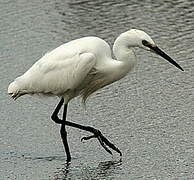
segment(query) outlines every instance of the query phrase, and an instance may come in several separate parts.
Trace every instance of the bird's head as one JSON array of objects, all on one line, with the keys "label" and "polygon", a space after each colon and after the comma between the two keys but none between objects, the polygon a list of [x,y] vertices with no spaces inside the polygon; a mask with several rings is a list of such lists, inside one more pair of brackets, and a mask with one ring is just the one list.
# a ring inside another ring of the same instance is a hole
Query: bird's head
[{"label": "bird's head", "polygon": [[127,31],[127,35],[129,39],[130,42],[130,46],[142,48],[146,50],[150,51],[150,49],[147,45],[146,47],[144,42],[148,42],[150,45],[155,46],[155,43],[148,34],[141,30],[134,29],[130,29],[132,30]]},{"label": "bird's head", "polygon": [[159,48],[148,34],[141,30],[133,29],[130,30],[126,32],[130,40],[130,46],[143,48],[145,50],[153,52],[162,57],[181,70],[184,71],[182,67],[178,64],[170,57]]}]

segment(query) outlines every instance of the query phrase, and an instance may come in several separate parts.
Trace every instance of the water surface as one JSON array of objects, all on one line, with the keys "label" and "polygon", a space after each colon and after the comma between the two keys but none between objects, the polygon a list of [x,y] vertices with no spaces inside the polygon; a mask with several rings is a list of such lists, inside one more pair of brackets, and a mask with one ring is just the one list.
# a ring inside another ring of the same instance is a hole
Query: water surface
[{"label": "water surface", "polygon": [[[143,1],[139,2],[124,0],[119,2],[102,0],[92,1],[70,0],[35,0],[31,1],[23,0],[0,0],[0,74],[1,80],[0,93],[1,115],[0,138],[0,179],[11,179],[24,180],[39,179],[43,180],[52,179],[83,179],[102,179],[117,180],[140,179],[190,180],[194,179],[194,125],[193,101],[194,47],[194,26],[193,22],[194,12],[193,2],[189,0],[169,1]],[[185,72],[180,71],[159,57],[137,49],[138,64],[133,72],[123,79],[97,92],[88,100],[86,113],[81,106],[79,98],[74,99],[69,106],[68,115],[68,120],[85,125],[90,125],[100,129],[104,134],[108,138],[120,148],[123,154],[123,161],[121,162],[116,154],[113,158],[103,150],[95,139],[85,143],[80,142],[81,137],[88,133],[68,127],[69,142],[72,155],[72,162],[69,166],[65,166],[65,157],[59,133],[59,126],[50,121],[50,116],[59,99],[55,98],[40,98],[25,96],[14,102],[7,94],[7,86],[15,78],[23,73],[37,60],[45,53],[65,42],[84,36],[93,35],[103,38],[112,46],[115,39],[120,33],[132,28],[142,29],[147,32],[163,50],[171,56],[184,68]]]}]

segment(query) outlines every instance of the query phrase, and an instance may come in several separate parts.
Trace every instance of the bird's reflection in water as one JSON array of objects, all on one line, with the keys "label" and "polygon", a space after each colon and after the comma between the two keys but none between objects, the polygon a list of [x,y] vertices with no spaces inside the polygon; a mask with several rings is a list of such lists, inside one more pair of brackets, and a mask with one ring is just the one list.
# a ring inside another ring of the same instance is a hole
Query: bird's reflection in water
[{"label": "bird's reflection in water", "polygon": [[106,178],[107,179],[114,179],[114,178],[116,174],[120,174],[122,162],[121,160],[117,161],[110,161],[100,162],[97,167],[87,166],[85,165],[77,167],[72,167],[70,163],[69,164],[65,164],[64,167],[60,169],[55,173],[54,180],[61,180],[85,179],[89,179],[94,180],[92,179],[98,180]]},{"label": "bird's reflection in water", "polygon": [[100,162],[94,173],[94,177],[97,178],[104,178],[102,177],[106,178],[105,177],[112,179],[111,177],[115,176],[113,175],[115,174],[119,173],[117,172],[121,170],[122,161],[120,160],[118,161],[110,161]]},{"label": "bird's reflection in water", "polygon": [[54,180],[66,180],[67,178],[68,172],[69,174],[70,163],[65,163],[63,168],[60,169],[56,172],[55,173]]}]

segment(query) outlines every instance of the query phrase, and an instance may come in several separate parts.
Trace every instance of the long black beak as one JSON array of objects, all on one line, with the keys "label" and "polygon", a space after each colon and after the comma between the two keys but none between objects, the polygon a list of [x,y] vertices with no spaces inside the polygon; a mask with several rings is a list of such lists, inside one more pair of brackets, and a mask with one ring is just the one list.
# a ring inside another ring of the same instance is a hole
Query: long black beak
[{"label": "long black beak", "polygon": [[150,46],[148,47],[154,51],[154,52],[162,57],[168,61],[172,64],[174,65],[181,70],[184,71],[183,68],[170,57],[160,49],[156,46]]}]

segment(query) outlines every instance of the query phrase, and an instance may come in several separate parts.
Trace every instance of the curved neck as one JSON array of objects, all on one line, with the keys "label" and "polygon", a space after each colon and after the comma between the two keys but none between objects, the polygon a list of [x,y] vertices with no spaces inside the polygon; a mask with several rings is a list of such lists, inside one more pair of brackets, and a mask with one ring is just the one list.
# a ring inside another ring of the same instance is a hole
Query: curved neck
[{"label": "curved neck", "polygon": [[130,45],[130,40],[129,36],[128,36],[125,31],[125,33],[122,33],[115,41],[113,47],[113,52],[115,56],[118,61],[123,62],[124,68],[128,69],[129,72],[135,65],[136,63],[136,57],[131,44]]}]

